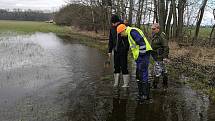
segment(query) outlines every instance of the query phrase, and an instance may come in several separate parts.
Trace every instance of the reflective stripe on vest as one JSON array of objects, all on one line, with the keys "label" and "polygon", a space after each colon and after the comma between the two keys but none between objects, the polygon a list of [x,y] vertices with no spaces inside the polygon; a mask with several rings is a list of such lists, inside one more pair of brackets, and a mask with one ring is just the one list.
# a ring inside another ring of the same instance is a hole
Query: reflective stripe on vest
[{"label": "reflective stripe on vest", "polygon": [[[142,31],[140,29],[132,27],[127,27],[126,29],[126,33],[128,33],[128,38],[130,47],[134,58],[134,60],[138,60],[137,59],[139,55],[139,53],[145,53],[150,50],[152,50],[152,48],[147,39],[144,35]],[[131,34],[131,30],[134,29],[143,37],[145,44],[145,46],[141,46],[137,45],[135,41],[132,37]],[[140,50],[143,49],[146,48],[146,50]]]}]

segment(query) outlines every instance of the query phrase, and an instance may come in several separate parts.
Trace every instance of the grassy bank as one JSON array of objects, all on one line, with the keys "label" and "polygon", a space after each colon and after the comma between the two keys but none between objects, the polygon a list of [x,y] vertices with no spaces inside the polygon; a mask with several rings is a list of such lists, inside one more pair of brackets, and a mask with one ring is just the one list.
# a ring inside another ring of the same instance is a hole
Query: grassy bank
[{"label": "grassy bank", "polygon": [[0,20],[0,32],[5,32],[10,31],[15,32],[20,34],[24,34],[38,32],[52,32],[58,34],[63,34],[68,33],[70,32],[70,28],[68,27],[58,26],[50,23],[40,22],[24,21],[18,21],[4,20]]},{"label": "grassy bank", "polygon": [[171,42],[170,44],[169,42],[170,48],[170,57],[172,61],[169,67],[172,78],[178,80],[180,83],[191,86],[194,89],[204,93],[208,94],[211,99],[215,101],[215,75],[214,77],[215,69],[215,48],[202,48],[191,46],[193,47],[179,47],[176,42]]}]

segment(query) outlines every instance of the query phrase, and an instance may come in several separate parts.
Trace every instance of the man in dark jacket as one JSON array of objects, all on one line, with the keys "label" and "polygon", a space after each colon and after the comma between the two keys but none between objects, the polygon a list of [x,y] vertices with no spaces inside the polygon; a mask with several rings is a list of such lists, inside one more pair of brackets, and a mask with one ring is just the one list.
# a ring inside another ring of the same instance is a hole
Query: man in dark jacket
[{"label": "man in dark jacket", "polygon": [[166,37],[165,33],[160,31],[160,25],[158,23],[154,23],[156,24],[153,24],[151,28],[152,28],[152,35],[153,37],[151,45],[152,45],[153,50],[151,54],[152,54],[152,56],[156,62],[154,68],[154,78],[153,87],[156,88],[159,81],[160,76],[163,76],[163,87],[167,87],[168,85],[168,78],[167,71],[165,65],[169,60],[168,57],[169,52],[168,41],[166,38]]},{"label": "man in dark jacket", "polygon": [[118,25],[122,23],[122,22],[119,17],[120,16],[114,15],[112,15],[111,20],[112,26],[110,30],[109,39],[109,46],[108,55],[110,59],[113,50],[114,52],[114,87],[118,87],[119,85],[119,78],[120,72],[122,72],[123,78],[124,83],[122,87],[126,88],[130,86],[128,85],[129,81],[129,76],[128,72],[127,59],[129,47],[129,45],[127,37],[124,37],[118,36],[116,29]]}]

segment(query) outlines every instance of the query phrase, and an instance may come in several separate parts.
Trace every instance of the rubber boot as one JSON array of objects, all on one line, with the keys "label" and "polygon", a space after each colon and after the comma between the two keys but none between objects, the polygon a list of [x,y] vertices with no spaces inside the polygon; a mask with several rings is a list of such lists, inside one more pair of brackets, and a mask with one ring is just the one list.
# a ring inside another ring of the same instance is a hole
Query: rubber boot
[{"label": "rubber boot", "polygon": [[143,104],[145,101],[149,99],[149,98],[150,84],[149,86],[148,82],[140,82],[139,85],[140,86],[139,91],[140,95],[139,93],[139,104]]},{"label": "rubber boot", "polygon": [[115,73],[114,76],[114,85],[112,86],[117,87],[119,86],[119,78],[120,74],[119,73]]},{"label": "rubber boot", "polygon": [[142,86],[143,90],[143,94],[142,99],[145,100],[149,99],[149,90],[150,92],[149,87],[150,89],[149,84],[148,82],[143,82],[142,84],[143,88]]},{"label": "rubber boot", "polygon": [[164,88],[168,88],[168,74],[166,73],[164,73],[163,78],[163,86]]},{"label": "rubber boot", "polygon": [[142,96],[143,96],[143,89],[142,82],[139,80],[137,80],[138,90],[138,94],[136,100],[139,101],[140,101]]},{"label": "rubber boot", "polygon": [[130,78],[128,74],[124,75],[123,76],[123,81],[124,83],[122,87],[124,88],[128,88],[129,86],[129,78]]},{"label": "rubber boot", "polygon": [[123,89],[122,94],[122,98],[127,99],[129,95],[129,81],[130,77],[127,73],[127,75],[123,75],[123,82],[124,80],[123,84],[124,83],[122,87],[122,91]]},{"label": "rubber boot", "polygon": [[145,94],[147,98],[148,101],[150,98],[150,83],[148,81],[146,84],[146,90]]},{"label": "rubber boot", "polygon": [[156,89],[159,81],[159,77],[154,76],[153,87],[155,89]]}]

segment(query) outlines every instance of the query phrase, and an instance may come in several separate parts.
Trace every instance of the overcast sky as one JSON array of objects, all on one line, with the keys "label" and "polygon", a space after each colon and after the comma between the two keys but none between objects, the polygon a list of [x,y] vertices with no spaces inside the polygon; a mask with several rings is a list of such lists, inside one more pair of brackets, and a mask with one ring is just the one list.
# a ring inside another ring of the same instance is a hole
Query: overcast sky
[{"label": "overcast sky", "polygon": [[15,8],[26,9],[43,10],[50,10],[57,9],[62,6],[66,4],[65,1],[67,0],[0,0],[0,8],[7,9],[13,9]]},{"label": "overcast sky", "polygon": [[[66,4],[66,2],[64,2],[69,0],[0,0],[0,8],[5,9],[12,9],[16,8],[25,9],[42,10],[48,10],[55,11],[59,9],[61,7]],[[212,11],[206,10],[203,18],[202,24],[205,25],[210,25],[215,22],[214,21]]]}]

